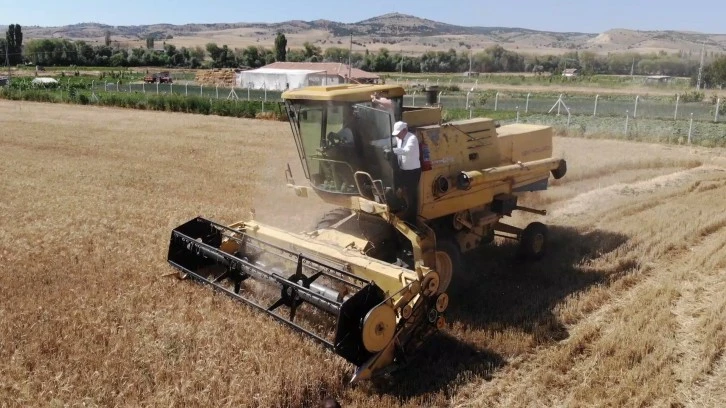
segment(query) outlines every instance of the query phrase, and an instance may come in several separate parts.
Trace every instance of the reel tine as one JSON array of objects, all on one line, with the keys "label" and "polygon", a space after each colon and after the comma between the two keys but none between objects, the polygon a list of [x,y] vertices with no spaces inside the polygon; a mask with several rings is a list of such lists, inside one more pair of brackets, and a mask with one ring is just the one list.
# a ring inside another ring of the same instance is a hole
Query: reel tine
[{"label": "reel tine", "polygon": [[297,306],[298,308],[297,304],[293,303],[292,307],[290,307],[290,321],[293,322],[296,314]]}]

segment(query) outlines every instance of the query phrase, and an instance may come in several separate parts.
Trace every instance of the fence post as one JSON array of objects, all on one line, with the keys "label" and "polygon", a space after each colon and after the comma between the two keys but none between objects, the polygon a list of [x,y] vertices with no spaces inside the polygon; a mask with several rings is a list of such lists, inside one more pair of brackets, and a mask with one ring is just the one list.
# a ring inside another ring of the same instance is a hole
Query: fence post
[{"label": "fence post", "polygon": [[626,111],[625,131],[625,135],[627,139],[628,133],[629,111],[627,110]]},{"label": "fence post", "polygon": [[569,109],[567,111],[568,113],[567,126],[569,129],[571,117],[571,113]]},{"label": "fence post", "polygon": [[599,95],[600,94],[596,95],[595,100],[593,115],[594,116],[596,116],[597,112],[598,103]]},{"label": "fence post", "polygon": [[145,95],[145,82],[142,82],[142,91]]},{"label": "fence post", "polygon": [[693,118],[693,113],[691,113],[690,116],[690,120],[688,136],[688,142],[689,146],[691,144],[692,136]]},{"label": "fence post", "polygon": [[516,110],[516,123],[519,123],[519,108],[517,105]]},{"label": "fence post", "polygon": [[634,110],[634,118],[638,117],[637,116],[637,110],[639,99],[639,95],[636,95]]},{"label": "fence post", "polygon": [[680,96],[678,93],[677,95],[675,107],[674,120],[677,120],[678,107]]},{"label": "fence post", "polygon": [[219,86],[217,85],[215,85],[216,100],[217,99],[219,99],[219,94],[218,90]]},{"label": "fence post", "polygon": [[248,84],[247,93],[247,100],[250,101],[250,87]]},{"label": "fence post", "polygon": [[497,92],[495,96],[495,105],[494,110],[497,111],[498,107],[498,102],[499,92]]},{"label": "fence post", "polygon": [[715,112],[714,122],[718,122],[718,120],[720,105],[721,100],[722,99],[718,98],[716,103],[716,107]]},{"label": "fence post", "polygon": [[170,83],[170,95],[173,95],[173,83],[174,82]]},{"label": "fence post", "polygon": [[185,85],[185,96],[188,96],[188,82],[186,82]]},{"label": "fence post", "polygon": [[469,99],[471,91],[467,91],[466,96],[466,102],[465,109],[469,109]]},{"label": "fence post", "polygon": [[203,85],[200,84],[200,96],[203,96]]},{"label": "fence post", "polygon": [[159,82],[156,82],[156,93],[158,96],[159,92]]},{"label": "fence post", "polygon": [[528,109],[529,101],[531,94],[532,93],[528,93],[526,98],[525,113],[528,113]]},{"label": "fence post", "polygon": [[116,86],[117,84],[117,92],[121,92],[119,90],[120,80],[118,80]]},{"label": "fence post", "polygon": [[443,91],[440,91],[438,95],[438,104],[441,105],[441,96],[443,93]]},{"label": "fence post", "polygon": [[412,105],[413,107],[417,106],[415,104],[415,99],[416,91],[414,91],[412,95]]}]

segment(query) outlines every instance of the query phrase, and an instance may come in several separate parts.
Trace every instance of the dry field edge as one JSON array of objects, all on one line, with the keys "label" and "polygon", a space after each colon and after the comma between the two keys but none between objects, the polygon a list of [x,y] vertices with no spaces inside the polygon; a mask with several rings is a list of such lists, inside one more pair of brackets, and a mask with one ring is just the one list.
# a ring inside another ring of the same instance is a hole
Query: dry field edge
[{"label": "dry field edge", "polygon": [[[167,277],[166,252],[171,229],[198,214],[225,223],[248,218],[253,207],[260,221],[293,230],[303,230],[328,207],[313,198],[301,202],[284,187],[283,168],[289,162],[298,178],[302,175],[287,124],[277,122],[107,108],[0,101],[0,318],[0,406],[202,406],[313,407],[325,396],[335,396],[345,407],[452,406],[626,406],[718,407],[726,405],[726,301],[726,215],[726,162],[724,150],[614,141],[556,137],[556,152],[568,159],[569,174],[545,192],[524,195],[523,204],[547,208],[552,245],[547,257],[535,264],[515,262],[513,245],[501,241],[471,257],[452,291],[447,327],[430,341],[407,367],[387,378],[350,388],[351,367],[341,359],[264,316],[206,288]],[[536,218],[524,214],[510,221],[522,225]]]}]

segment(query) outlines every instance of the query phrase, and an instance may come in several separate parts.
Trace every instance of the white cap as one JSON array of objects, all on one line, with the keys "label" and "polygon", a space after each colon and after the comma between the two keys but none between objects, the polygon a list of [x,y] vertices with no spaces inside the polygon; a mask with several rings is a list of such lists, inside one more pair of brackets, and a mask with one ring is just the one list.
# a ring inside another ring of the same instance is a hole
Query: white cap
[{"label": "white cap", "polygon": [[397,136],[402,130],[407,128],[408,127],[407,123],[402,121],[399,121],[394,124],[392,135],[395,136]]}]

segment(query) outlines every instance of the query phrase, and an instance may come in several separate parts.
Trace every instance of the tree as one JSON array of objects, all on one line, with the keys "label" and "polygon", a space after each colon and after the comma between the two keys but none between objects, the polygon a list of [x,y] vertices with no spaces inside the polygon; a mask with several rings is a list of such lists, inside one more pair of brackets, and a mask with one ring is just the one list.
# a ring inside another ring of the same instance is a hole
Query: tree
[{"label": "tree", "polygon": [[222,51],[222,49],[215,43],[207,43],[206,45],[206,49],[210,56],[212,60],[216,63],[220,58]]},{"label": "tree", "polygon": [[146,38],[146,48],[149,49],[154,49],[154,37],[152,36],[150,36]]},{"label": "tree", "polygon": [[4,39],[0,38],[0,65],[4,65],[6,61],[6,42]]},{"label": "tree", "polygon": [[321,47],[315,46],[308,42],[305,42],[303,45],[304,48],[303,53],[306,60],[312,62],[318,62],[322,57],[322,52]]},{"label": "tree", "polygon": [[105,32],[104,43],[106,47],[110,46],[111,42],[111,34],[109,30],[106,30]]},{"label": "tree", "polygon": [[[713,61],[713,62],[704,68],[703,73],[703,86],[710,88],[721,87],[726,84],[726,57],[722,56]],[[696,75],[693,76],[692,83],[696,82]]]},{"label": "tree", "polygon": [[9,55],[8,58],[10,65],[16,65],[22,62],[22,46],[23,36],[21,26],[18,24],[11,24],[8,28],[6,35],[7,51]]},{"label": "tree", "polygon": [[275,41],[275,61],[286,61],[287,40],[284,34],[278,31]]}]

